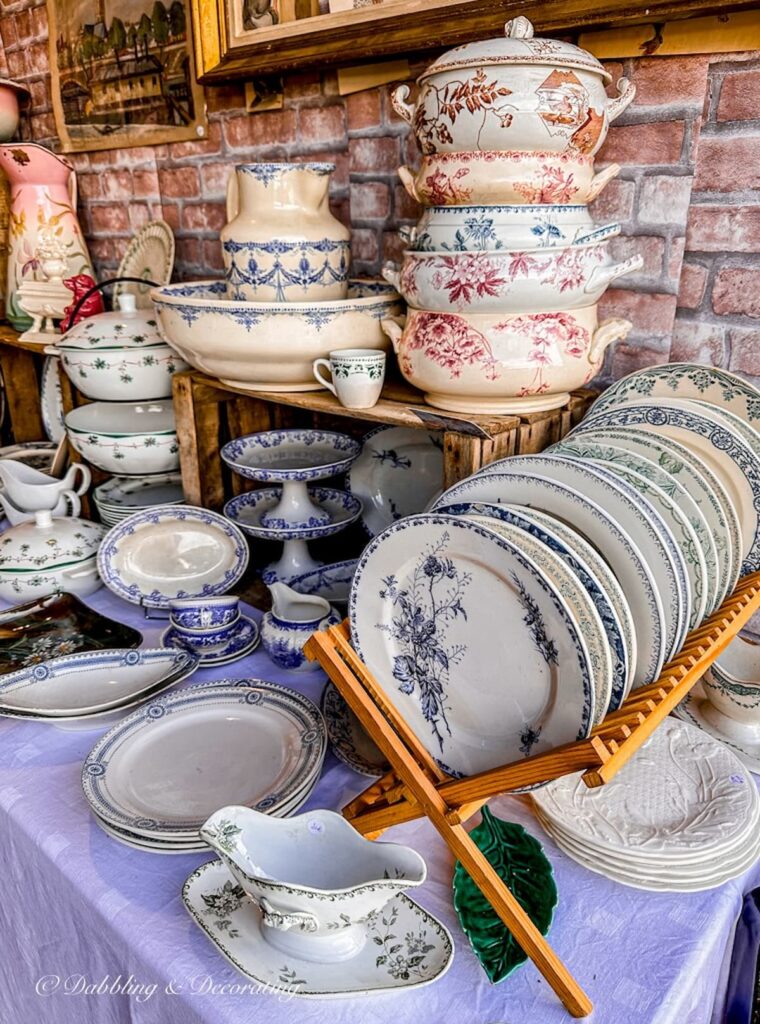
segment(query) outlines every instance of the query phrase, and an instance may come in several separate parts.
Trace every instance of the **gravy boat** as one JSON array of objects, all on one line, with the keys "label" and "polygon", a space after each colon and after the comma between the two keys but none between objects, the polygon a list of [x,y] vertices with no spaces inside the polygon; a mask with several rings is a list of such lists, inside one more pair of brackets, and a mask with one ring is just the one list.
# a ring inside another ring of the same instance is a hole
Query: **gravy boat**
[{"label": "gravy boat", "polygon": [[[47,475],[23,463],[10,459],[0,459],[0,480],[4,492],[16,508],[22,512],[51,511],[56,508],[64,492],[74,492],[78,497],[85,493],[91,482],[91,474],[89,468],[79,463],[73,463],[63,478],[59,479]],[[77,487],[77,476],[81,476]]]},{"label": "gravy boat", "polygon": [[415,850],[393,843],[365,840],[340,814],[320,809],[294,817],[276,818],[242,806],[227,806],[214,813],[200,829],[200,836],[214,849],[262,914],[262,935],[269,944],[281,951],[312,962],[346,961],[360,952],[368,936],[364,924],[398,893],[421,884],[426,879],[426,863]]}]

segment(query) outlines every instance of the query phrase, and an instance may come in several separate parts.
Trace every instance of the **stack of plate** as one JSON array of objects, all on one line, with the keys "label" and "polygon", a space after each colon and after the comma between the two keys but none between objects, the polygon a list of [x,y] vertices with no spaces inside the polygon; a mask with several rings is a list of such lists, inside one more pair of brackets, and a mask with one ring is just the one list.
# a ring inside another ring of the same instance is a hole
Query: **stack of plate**
[{"label": "stack of plate", "polygon": [[697,891],[718,886],[750,869],[760,853],[760,797],[752,776],[728,748],[686,723],[668,718],[635,757],[605,786],[589,790],[579,774],[560,778],[532,794],[537,817],[550,837],[568,856],[595,872],[629,886],[660,891]]},{"label": "stack of plate", "polygon": [[306,801],[319,778],[326,748],[326,732],[321,714],[311,701],[291,689],[261,680],[240,680],[192,686],[161,698],[129,716],[100,739],[86,759],[82,771],[83,790],[99,826],[117,840],[137,848],[166,853],[184,853],[207,848],[198,835],[199,828],[216,809],[230,804],[246,806],[283,817],[293,813]]},{"label": "stack of plate", "polygon": [[96,488],[93,493],[93,499],[102,521],[105,525],[112,526],[134,513],[146,510],[158,505],[165,506],[180,505],[184,499],[180,472],[141,477],[113,477]]}]

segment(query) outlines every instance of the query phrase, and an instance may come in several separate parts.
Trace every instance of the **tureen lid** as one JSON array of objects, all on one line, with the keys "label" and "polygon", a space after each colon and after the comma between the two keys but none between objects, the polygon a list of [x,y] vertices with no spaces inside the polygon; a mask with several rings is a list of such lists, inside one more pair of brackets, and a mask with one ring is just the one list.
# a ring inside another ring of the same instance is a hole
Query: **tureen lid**
[{"label": "tureen lid", "polygon": [[460,46],[446,52],[440,57],[420,76],[421,80],[438,73],[462,68],[514,64],[534,64],[571,67],[589,71],[603,77],[607,81],[611,80],[611,75],[596,58],[588,52],[568,42],[546,38],[534,38],[534,26],[528,18],[520,16],[506,22],[504,38],[494,38]]},{"label": "tureen lid", "polygon": [[152,309],[136,309],[135,295],[125,294],[118,297],[119,309],[94,315],[78,322],[61,338],[56,347],[63,350],[142,349],[166,343],[159,332],[156,316]]},{"label": "tureen lid", "polygon": [[0,536],[0,571],[32,572],[49,570],[78,563],[95,555],[106,532],[105,527],[83,519],[64,517],[54,519],[49,511],[41,511],[36,513],[34,522],[28,522],[9,529]]}]

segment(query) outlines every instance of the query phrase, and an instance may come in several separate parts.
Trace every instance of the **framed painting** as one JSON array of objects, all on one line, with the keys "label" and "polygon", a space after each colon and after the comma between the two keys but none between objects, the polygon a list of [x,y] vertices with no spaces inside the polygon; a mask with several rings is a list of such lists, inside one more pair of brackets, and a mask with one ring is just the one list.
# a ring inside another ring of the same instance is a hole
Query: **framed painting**
[{"label": "framed painting", "polygon": [[54,114],[63,151],[72,152],[158,144],[206,137],[207,128],[203,90],[197,81],[191,37],[191,19],[186,0],[47,0],[50,34],[50,58]]},{"label": "framed painting", "polygon": [[599,0],[188,0],[192,9],[196,63],[201,81],[206,82],[274,73],[307,66],[355,63],[371,58],[414,53],[499,35],[506,20],[519,14],[529,17],[540,34],[572,33],[592,28],[648,23],[757,7],[755,0]]}]

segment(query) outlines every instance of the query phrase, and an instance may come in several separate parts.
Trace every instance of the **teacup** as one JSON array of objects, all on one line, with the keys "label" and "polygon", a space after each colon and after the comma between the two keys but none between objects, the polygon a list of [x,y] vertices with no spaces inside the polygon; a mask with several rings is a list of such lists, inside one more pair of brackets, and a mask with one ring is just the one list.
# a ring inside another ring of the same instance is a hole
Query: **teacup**
[{"label": "teacup", "polygon": [[234,594],[216,597],[175,599],[169,602],[171,622],[178,628],[192,630],[208,630],[233,624],[239,617],[239,600]]},{"label": "teacup", "polygon": [[[346,349],[329,353],[329,359],[321,358],[315,360],[313,364],[313,375],[319,383],[333,393],[345,408],[356,409],[369,409],[376,404],[380,396],[384,382],[386,356],[384,352],[373,349]],[[330,371],[332,378],[331,382],[324,378],[319,371],[323,365]]]}]

